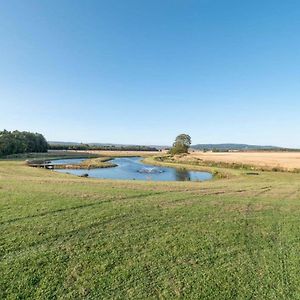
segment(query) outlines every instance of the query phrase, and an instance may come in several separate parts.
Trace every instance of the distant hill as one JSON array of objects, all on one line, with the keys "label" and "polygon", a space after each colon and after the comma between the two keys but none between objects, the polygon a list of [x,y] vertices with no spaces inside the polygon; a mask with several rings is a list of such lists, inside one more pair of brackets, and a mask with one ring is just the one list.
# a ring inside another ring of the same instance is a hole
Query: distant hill
[{"label": "distant hill", "polygon": [[256,150],[265,151],[269,150],[270,151],[291,150],[296,150],[294,149],[290,149],[273,146],[262,146],[258,145],[240,144],[229,143],[225,143],[223,144],[200,144],[192,145],[191,148],[197,150],[218,151],[231,151],[235,150],[240,151],[252,151]]}]

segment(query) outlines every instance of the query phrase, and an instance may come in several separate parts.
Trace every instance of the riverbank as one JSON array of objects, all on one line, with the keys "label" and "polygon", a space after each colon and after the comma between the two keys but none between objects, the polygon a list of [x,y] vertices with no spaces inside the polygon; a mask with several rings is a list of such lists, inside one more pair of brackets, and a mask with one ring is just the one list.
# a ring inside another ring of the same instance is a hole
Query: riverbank
[{"label": "riverbank", "polygon": [[[42,154],[36,154],[35,159],[27,159],[26,162],[27,166],[36,167],[50,169],[88,169],[105,168],[109,168],[117,166],[116,164],[109,162],[114,158],[105,156],[100,158],[98,154],[92,154],[84,152],[80,153],[71,151],[67,151],[63,152],[61,151],[58,153],[53,153],[53,152]],[[78,158],[79,159],[83,158],[84,160],[77,164],[68,163],[62,164],[57,164],[56,161],[63,160],[74,159]],[[51,161],[55,161],[52,164]]]},{"label": "riverbank", "polygon": [[53,169],[89,169],[106,168],[110,168],[115,167],[118,165],[110,162],[113,158],[109,157],[97,157],[99,158],[87,159],[83,161],[78,164],[59,164],[53,165]]},{"label": "riverbank", "polygon": [[216,166],[210,166],[197,164],[192,162],[182,161],[178,160],[175,155],[175,157],[167,155],[166,155],[161,156],[144,157],[143,160],[144,163],[159,166],[171,167],[179,169],[183,169],[187,170],[196,171],[208,172],[212,174],[214,179],[229,178],[241,175],[241,174],[242,173],[237,170],[232,169],[228,168],[224,168]]},{"label": "riverbank", "polygon": [[[239,171],[250,173],[259,172],[283,172],[300,173],[299,163],[300,159],[300,155],[296,154],[288,159],[288,154],[284,153],[263,153],[262,157],[257,153],[235,153],[232,155],[227,156],[226,153],[218,153],[216,157],[213,153],[195,153],[194,152],[187,154],[182,154],[173,156],[166,154],[165,155],[147,158],[145,161],[163,165],[184,165],[188,168],[207,170],[214,170],[219,173],[221,172],[222,176],[228,176],[239,173]],[[252,160],[252,156],[256,157],[256,160]],[[245,157],[245,162],[240,158]],[[295,162],[293,168],[291,162]],[[202,155],[206,155],[204,160]],[[211,160],[213,156],[216,160]],[[223,161],[219,158],[223,158]]]}]

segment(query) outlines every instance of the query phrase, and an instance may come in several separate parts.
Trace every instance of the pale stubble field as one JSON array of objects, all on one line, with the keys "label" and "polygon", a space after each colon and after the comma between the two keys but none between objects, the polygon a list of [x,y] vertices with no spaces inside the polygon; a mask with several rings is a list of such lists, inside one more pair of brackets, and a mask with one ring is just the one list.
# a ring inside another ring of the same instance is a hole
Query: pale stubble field
[{"label": "pale stubble field", "polygon": [[202,153],[204,152],[192,152],[190,156],[200,159],[204,161],[209,161],[227,163],[233,163],[244,164],[262,167],[278,167],[290,170],[296,169],[300,169],[300,152],[229,152],[225,153],[211,152]]}]

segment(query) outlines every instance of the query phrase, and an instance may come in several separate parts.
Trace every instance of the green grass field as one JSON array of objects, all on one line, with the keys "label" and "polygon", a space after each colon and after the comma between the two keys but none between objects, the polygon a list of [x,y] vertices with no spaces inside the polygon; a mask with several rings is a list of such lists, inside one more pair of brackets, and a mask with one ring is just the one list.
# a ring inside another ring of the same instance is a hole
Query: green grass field
[{"label": "green grass field", "polygon": [[22,161],[0,161],[0,227],[1,231],[0,250],[0,299],[154,299],[158,298],[217,299],[300,299],[300,174],[282,173],[261,173],[257,176],[246,175],[245,171],[229,170],[229,178],[200,183],[186,182],[160,182],[116,181],[89,179],[56,173],[52,171],[27,167]]}]

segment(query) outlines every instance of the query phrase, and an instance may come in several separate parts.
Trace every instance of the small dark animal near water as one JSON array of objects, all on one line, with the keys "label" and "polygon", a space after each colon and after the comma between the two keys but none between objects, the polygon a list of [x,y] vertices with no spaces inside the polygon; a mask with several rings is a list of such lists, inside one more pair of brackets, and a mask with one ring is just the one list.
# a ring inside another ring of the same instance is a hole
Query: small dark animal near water
[{"label": "small dark animal near water", "polygon": [[79,175],[79,177],[86,177],[90,176],[86,173]]}]

